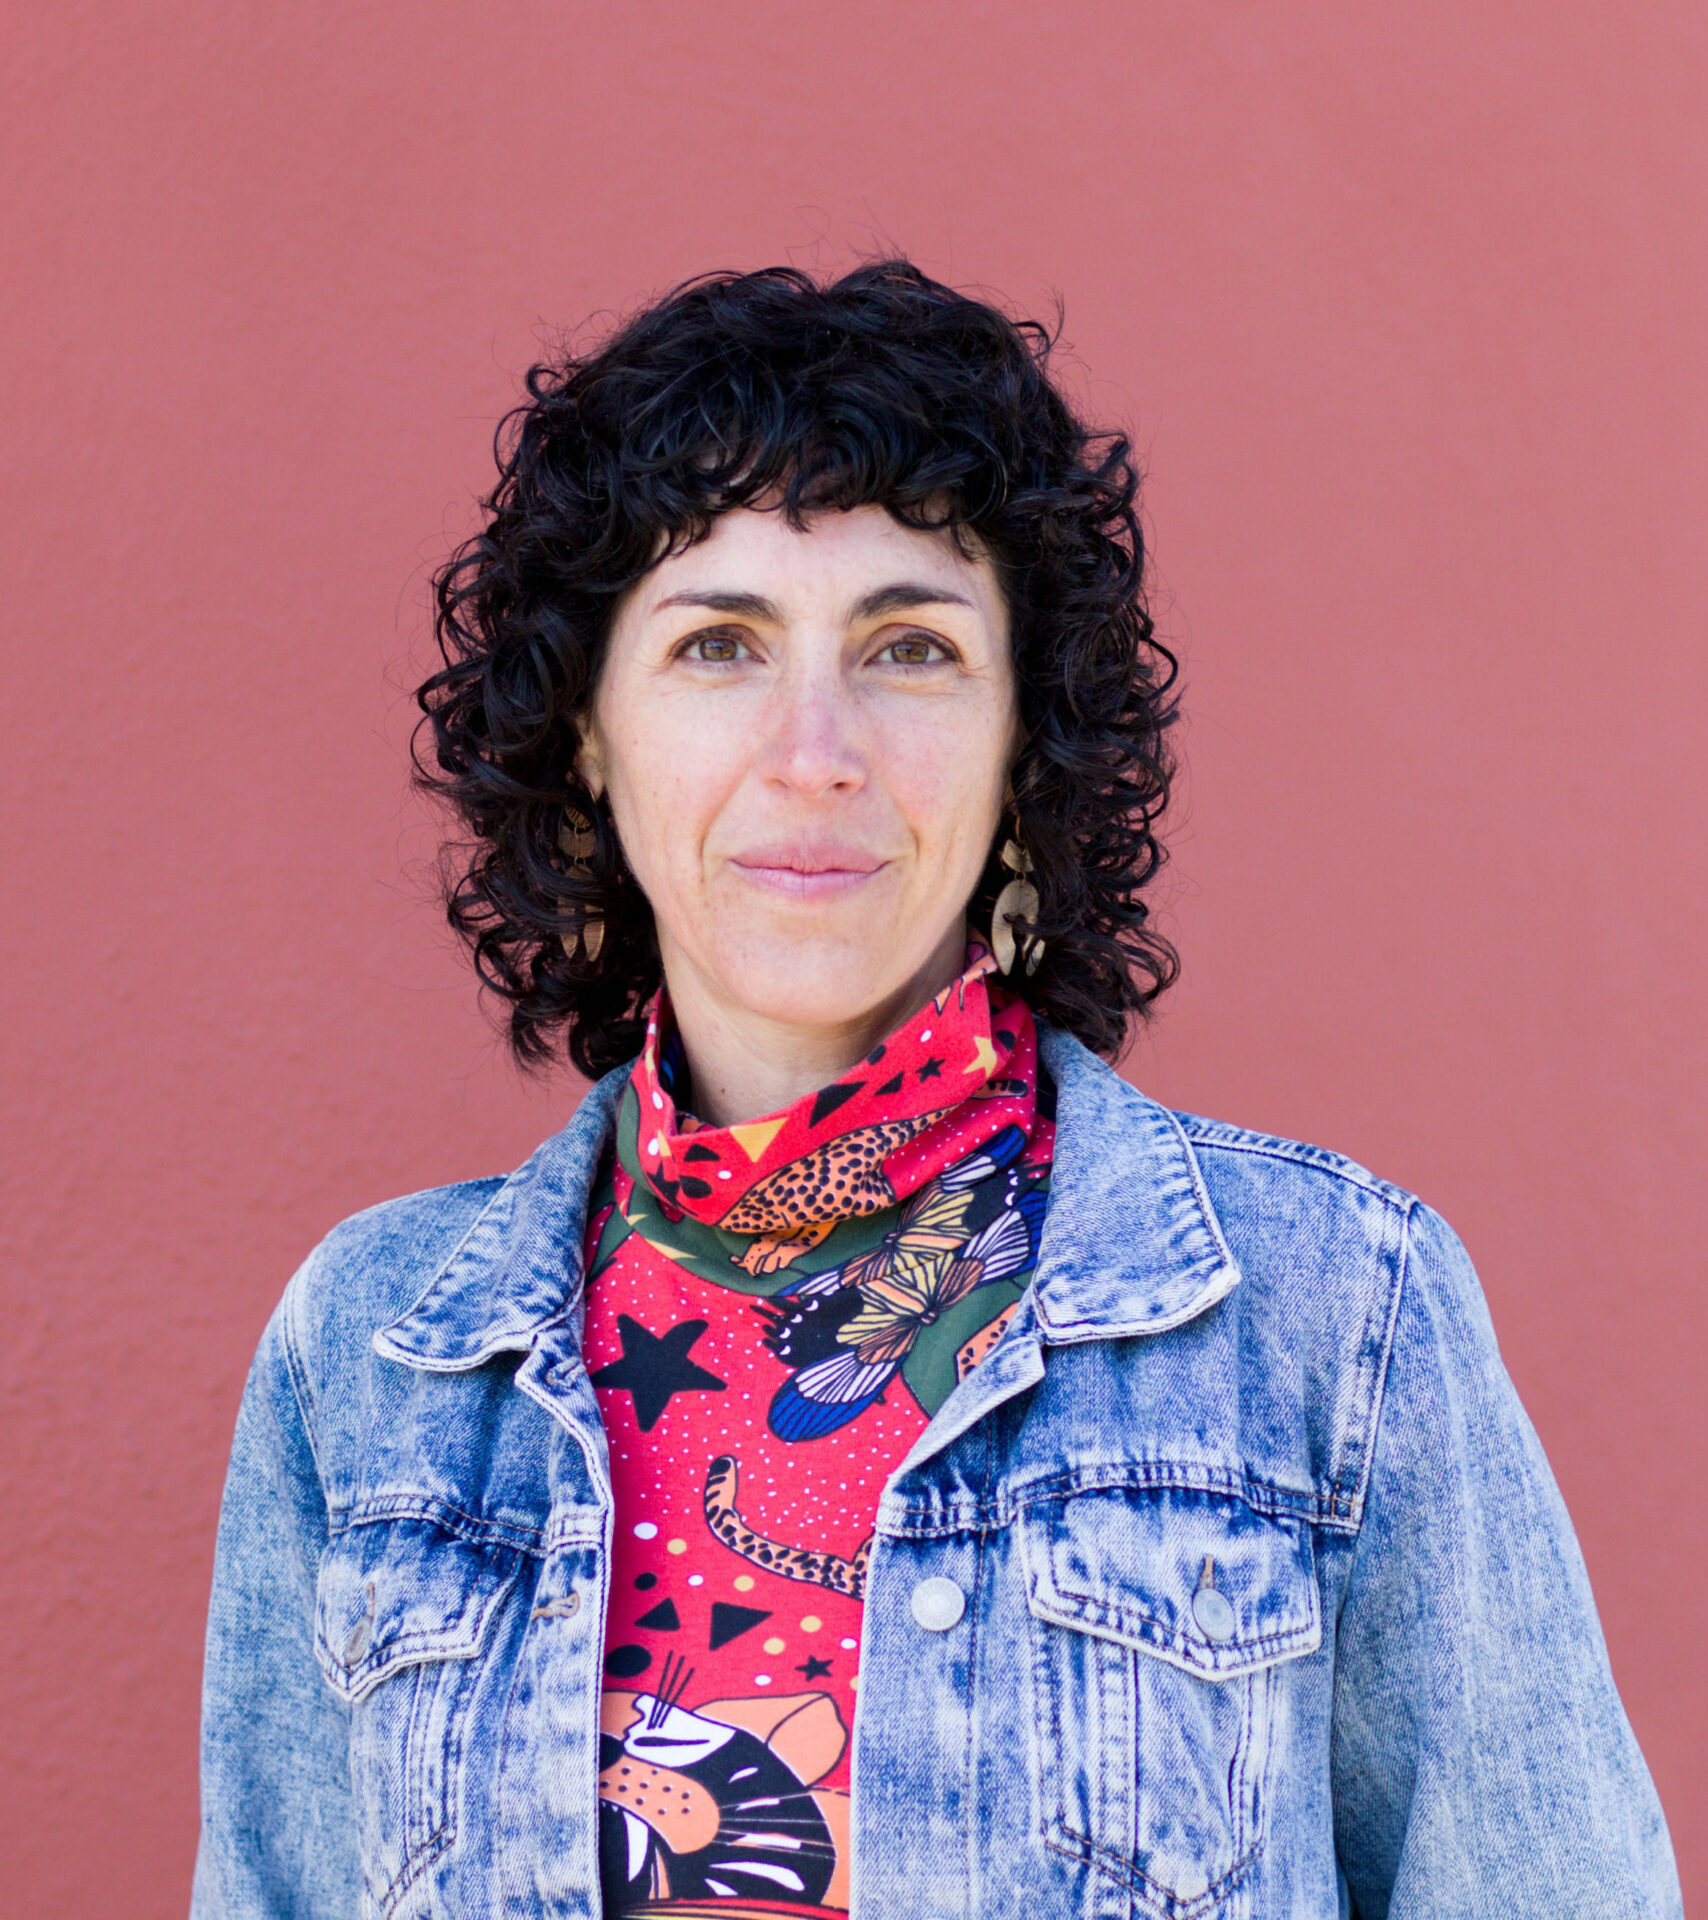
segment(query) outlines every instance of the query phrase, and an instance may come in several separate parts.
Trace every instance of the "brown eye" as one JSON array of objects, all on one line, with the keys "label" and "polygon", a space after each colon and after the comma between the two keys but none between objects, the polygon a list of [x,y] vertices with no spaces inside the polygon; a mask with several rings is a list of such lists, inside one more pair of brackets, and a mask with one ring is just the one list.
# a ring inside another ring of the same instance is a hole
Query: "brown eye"
[{"label": "brown eye", "polygon": [[709,631],[692,636],[682,648],[683,657],[711,664],[733,663],[740,656],[741,644],[737,637],[727,632]]},{"label": "brown eye", "polygon": [[895,664],[906,667],[928,666],[945,653],[942,643],[927,635],[914,634],[902,637],[890,643],[883,651],[883,656],[891,659]]}]

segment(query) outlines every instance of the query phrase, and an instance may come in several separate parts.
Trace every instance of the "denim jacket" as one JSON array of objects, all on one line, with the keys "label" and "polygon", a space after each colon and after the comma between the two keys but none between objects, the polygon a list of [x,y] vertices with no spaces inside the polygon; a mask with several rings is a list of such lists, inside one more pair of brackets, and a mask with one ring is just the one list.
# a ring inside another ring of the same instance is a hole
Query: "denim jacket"
[{"label": "denim jacket", "polygon": [[[870,1563],[853,1761],[852,1910],[856,1920],[1650,1920],[1682,1914],[1661,1810],[1613,1685],[1584,1568],[1559,1493],[1505,1371],[1468,1257],[1437,1215],[1336,1155],[1165,1111],[1060,1033],[1044,1032],[1060,1108],[1050,1207],[1033,1284],[999,1344],[955,1389],[886,1484]],[[583,1216],[625,1074],[617,1071],[513,1177],[445,1188],[372,1209],[337,1228],[294,1279],[266,1332],[244,1397],[221,1522],[205,1681],[203,1833],[192,1906],[197,1920],[595,1920],[600,1668],[612,1524],[606,1441],[578,1344]]]}]

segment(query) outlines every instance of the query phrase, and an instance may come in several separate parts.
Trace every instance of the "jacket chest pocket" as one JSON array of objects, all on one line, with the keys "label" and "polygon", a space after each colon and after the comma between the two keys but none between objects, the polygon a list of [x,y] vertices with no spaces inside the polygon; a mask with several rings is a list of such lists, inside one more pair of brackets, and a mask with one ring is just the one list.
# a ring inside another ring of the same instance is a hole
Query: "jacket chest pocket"
[{"label": "jacket chest pocket", "polygon": [[321,1562],[317,1591],[315,1652],[325,1680],[351,1709],[350,1767],[367,1912],[388,1920],[419,1908],[411,1893],[456,1837],[468,1705],[490,1626],[517,1578],[522,1556],[511,1550],[471,1544],[426,1520],[394,1519],[355,1524],[331,1543]]},{"label": "jacket chest pocket", "polygon": [[1040,1805],[1045,1841],[1121,1884],[1138,1912],[1170,1920],[1206,1920],[1225,1911],[1263,1846],[1267,1780],[1281,1698],[1275,1667],[1321,1645],[1320,1607],[1308,1528],[1263,1518],[1237,1499],[1171,1490],[1081,1493],[1028,1510],[1019,1524],[1032,1630]]}]

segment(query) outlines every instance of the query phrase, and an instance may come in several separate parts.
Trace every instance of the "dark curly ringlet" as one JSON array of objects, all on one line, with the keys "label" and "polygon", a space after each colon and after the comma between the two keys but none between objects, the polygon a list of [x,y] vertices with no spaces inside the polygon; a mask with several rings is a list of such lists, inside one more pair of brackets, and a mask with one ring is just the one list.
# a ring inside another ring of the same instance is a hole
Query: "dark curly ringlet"
[{"label": "dark curly ringlet", "polygon": [[[446,854],[448,919],[470,945],[480,977],[508,1003],[510,1044],[524,1064],[546,1060],[564,1031],[575,1066],[593,1076],[633,1056],[661,969],[653,916],[625,861],[606,807],[594,804],[574,773],[579,721],[591,704],[617,600],[661,557],[704,537],[717,514],[744,505],[776,506],[798,527],[813,511],[879,504],[909,527],[948,529],[967,551],[988,551],[1009,599],[1024,741],[1012,778],[1019,836],[1033,858],[1045,958],[1021,987],[1037,1012],[1107,1056],[1120,1052],[1130,1013],[1145,1011],[1178,971],[1174,950],[1149,925],[1143,891],[1164,858],[1155,828],[1169,792],[1176,660],[1156,638],[1144,598],[1144,549],[1135,510],[1138,480],[1125,436],[1085,426],[1049,379],[1052,334],[892,261],[863,266],[828,285],[790,268],[696,278],[621,326],[591,351],[537,364],[497,437],[498,482],[483,504],[483,524],[435,576],[436,633],[445,665],[418,690],[433,765],[415,747],[419,783],[451,803],[467,832]],[[594,820],[590,868],[574,874],[558,842],[569,805]],[[969,912],[984,927],[1005,875],[997,859],[1002,829]],[[605,916],[598,958],[564,951],[591,910]]]}]

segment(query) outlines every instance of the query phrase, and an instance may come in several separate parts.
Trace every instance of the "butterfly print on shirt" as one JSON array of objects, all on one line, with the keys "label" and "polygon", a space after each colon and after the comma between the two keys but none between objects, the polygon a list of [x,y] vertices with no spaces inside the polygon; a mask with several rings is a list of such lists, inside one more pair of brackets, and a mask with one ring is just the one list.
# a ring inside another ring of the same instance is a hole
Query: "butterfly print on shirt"
[{"label": "butterfly print on shirt", "polygon": [[793,1283],[756,1307],[766,1325],[765,1345],[792,1370],[770,1404],[770,1427],[781,1438],[795,1442],[821,1438],[850,1423],[878,1399],[908,1358],[921,1335],[949,1310],[982,1286],[1025,1272],[1034,1264],[1045,1202],[1039,1183],[1015,1164],[1027,1144],[1023,1130],[1010,1126],[974,1154],[917,1190],[878,1245],[838,1266]]}]

